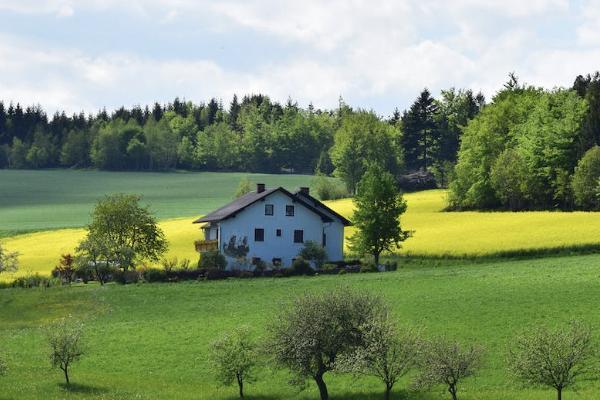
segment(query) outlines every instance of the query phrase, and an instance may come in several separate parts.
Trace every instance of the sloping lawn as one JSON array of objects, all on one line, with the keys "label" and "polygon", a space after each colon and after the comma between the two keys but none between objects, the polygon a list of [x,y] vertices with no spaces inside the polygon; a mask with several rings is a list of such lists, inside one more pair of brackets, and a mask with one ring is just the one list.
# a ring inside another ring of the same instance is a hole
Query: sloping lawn
[{"label": "sloping lawn", "polygon": [[[307,291],[329,290],[341,285],[382,294],[390,302],[398,319],[404,323],[424,327],[428,335],[446,334],[466,342],[476,342],[486,347],[485,365],[477,377],[466,382],[459,395],[465,400],[542,400],[553,398],[553,392],[538,390],[524,390],[511,382],[506,373],[505,352],[516,333],[529,326],[539,323],[553,325],[577,318],[586,320],[600,330],[600,255],[520,261],[443,265],[409,265],[393,273],[270,279],[235,280],[170,284],[111,285],[104,287],[95,285],[29,290],[20,289],[0,290],[0,349],[9,355],[9,375],[0,379],[0,399],[84,399],[234,399],[236,388],[218,388],[209,372],[206,357],[208,343],[220,333],[240,324],[250,324],[257,337],[264,336],[264,327],[291,298]],[[60,385],[62,377],[59,371],[50,371],[42,329],[50,322],[70,313],[86,320],[88,346],[86,357],[72,369],[73,390],[67,391]],[[256,383],[247,386],[248,399],[315,399],[319,395],[312,384],[304,392],[286,384],[289,377],[285,370],[261,368]],[[372,379],[330,375],[326,378],[333,399],[382,399],[382,386]],[[395,398],[428,400],[449,398],[440,387],[426,393],[405,393],[406,381],[398,385]],[[585,383],[578,394],[568,391],[564,399],[594,399],[600,390],[600,383]]]}]

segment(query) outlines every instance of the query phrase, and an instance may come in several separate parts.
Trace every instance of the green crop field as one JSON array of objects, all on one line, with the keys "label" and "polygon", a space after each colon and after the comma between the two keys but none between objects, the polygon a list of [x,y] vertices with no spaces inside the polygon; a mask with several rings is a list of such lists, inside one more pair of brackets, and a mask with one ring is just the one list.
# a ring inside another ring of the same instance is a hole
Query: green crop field
[{"label": "green crop field", "polygon": [[231,200],[241,179],[247,177],[253,182],[262,182],[270,186],[276,185],[294,188],[310,184],[311,176],[303,175],[286,175],[230,173],[192,172],[162,173],[144,172],[116,172],[69,170],[0,170],[0,237],[22,232],[71,227],[81,227],[88,223],[91,209],[98,199],[109,193],[133,193],[142,195],[143,199],[160,219],[203,214]]},{"label": "green crop field", "polygon": [[[240,324],[250,325],[256,337],[264,337],[266,322],[271,321],[283,304],[305,291],[324,291],[341,285],[382,294],[391,305],[398,320],[406,324],[422,326],[428,336],[444,334],[466,342],[475,342],[485,347],[485,364],[475,378],[466,380],[459,397],[464,400],[545,400],[554,397],[553,392],[541,390],[525,390],[511,382],[506,372],[505,353],[516,333],[529,326],[539,323],[553,326],[578,317],[600,328],[600,255],[585,256],[519,261],[475,263],[455,262],[451,265],[415,264],[403,265],[397,272],[335,276],[215,281],[172,284],[109,285],[105,287],[93,285],[44,289],[8,289],[0,291],[0,349],[8,355],[9,375],[0,378],[0,399],[7,399],[235,399],[236,388],[218,388],[208,369],[206,357],[208,344],[220,333]],[[44,327],[55,319],[70,314],[83,318],[86,324],[86,356],[72,368],[73,389],[66,391],[61,385],[62,373],[50,369],[43,334]],[[260,368],[257,383],[247,385],[248,399],[313,399],[319,397],[313,384],[303,392],[287,384],[289,376],[284,370]],[[326,377],[333,399],[382,399],[382,386],[372,379],[330,374]],[[398,384],[395,399],[437,400],[449,398],[441,387],[422,393],[405,393],[407,381]],[[600,390],[600,383],[584,383],[578,393],[566,391],[564,399],[594,399]]]}]

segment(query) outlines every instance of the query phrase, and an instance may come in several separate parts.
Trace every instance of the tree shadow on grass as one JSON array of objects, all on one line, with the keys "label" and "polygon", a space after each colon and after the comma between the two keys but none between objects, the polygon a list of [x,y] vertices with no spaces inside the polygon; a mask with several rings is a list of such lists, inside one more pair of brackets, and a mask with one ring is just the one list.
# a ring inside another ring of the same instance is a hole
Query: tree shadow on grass
[{"label": "tree shadow on grass", "polygon": [[[244,393],[244,400],[280,400],[282,396],[278,396],[259,394],[255,395],[251,394],[248,394]],[[230,396],[225,399],[228,400],[239,400],[239,396]]]},{"label": "tree shadow on grass", "polygon": [[[357,393],[358,392],[338,393],[330,394],[330,400],[346,400],[350,399],[355,400],[380,400],[384,399],[384,394],[383,390],[381,392]],[[430,393],[405,390],[394,390],[389,398],[392,400],[431,400],[439,398]]]},{"label": "tree shadow on grass", "polygon": [[64,383],[60,383],[59,386],[64,391],[72,393],[89,394],[94,394],[96,395],[108,393],[108,389],[102,387],[98,387],[84,384],[72,383],[68,385]]}]

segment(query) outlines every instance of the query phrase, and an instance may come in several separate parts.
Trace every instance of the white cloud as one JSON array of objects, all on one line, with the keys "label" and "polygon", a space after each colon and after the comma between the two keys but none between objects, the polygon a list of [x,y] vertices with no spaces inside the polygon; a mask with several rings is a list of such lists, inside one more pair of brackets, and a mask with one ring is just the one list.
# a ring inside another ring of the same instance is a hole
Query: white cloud
[{"label": "white cloud", "polygon": [[[329,1],[223,0],[217,2],[185,0],[132,0],[125,3],[115,0],[0,0],[0,9],[26,14],[36,13],[67,17],[90,11],[101,21],[103,11],[118,7],[121,13],[130,13],[132,27],[138,17],[157,22],[156,28],[177,31],[180,21],[196,21],[204,27],[219,28],[218,33],[227,37],[250,34],[275,45],[241,71],[235,59],[218,61],[214,53],[204,51],[195,56],[193,44],[182,56],[150,56],[141,52],[109,53],[96,50],[92,42],[84,48],[67,48],[59,42],[54,46],[9,35],[0,36],[0,91],[3,97],[27,103],[39,102],[51,109],[86,110],[169,100],[178,95],[198,102],[214,96],[227,100],[234,94],[263,92],[282,102],[290,96],[305,105],[312,101],[316,106],[334,107],[340,94],[358,106],[378,98],[394,99],[381,112],[390,112],[395,106],[406,107],[425,85],[434,91],[452,86],[483,89],[489,97],[505,81],[507,72],[514,71],[529,83],[549,86],[570,85],[575,75],[596,70],[600,64],[600,35],[595,32],[600,24],[600,5],[590,0],[577,10],[566,0],[458,0],[354,1],[334,0]],[[544,35],[541,23],[550,18],[567,23],[581,22],[569,28],[577,43],[566,43]],[[202,42],[202,36],[189,40]],[[241,58],[246,49],[239,49]]]}]

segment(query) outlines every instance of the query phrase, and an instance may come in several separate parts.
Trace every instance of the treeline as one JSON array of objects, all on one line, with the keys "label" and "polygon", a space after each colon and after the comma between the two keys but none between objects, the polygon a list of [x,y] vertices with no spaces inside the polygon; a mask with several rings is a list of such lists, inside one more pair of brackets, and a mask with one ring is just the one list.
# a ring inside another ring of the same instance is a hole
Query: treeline
[{"label": "treeline", "polygon": [[600,205],[600,152],[596,146],[600,144],[600,73],[590,76],[577,76],[573,88],[548,90],[520,84],[515,75],[492,100],[464,129],[454,177],[450,186],[450,206],[459,209],[491,209],[504,208],[513,210],[536,209],[597,209]]},{"label": "treeline", "polygon": [[167,105],[155,104],[151,107],[121,108],[109,114],[104,110],[95,115],[57,113],[50,119],[39,105],[23,109],[20,104],[0,104],[0,168],[95,168],[107,170],[167,170],[175,168],[220,171],[320,173],[328,175],[335,171],[353,192],[369,161],[379,161],[395,175],[414,169],[426,169],[447,174],[455,160],[462,126],[479,111],[484,102],[483,95],[474,96],[471,91],[451,89],[443,92],[437,100],[425,89],[411,108],[403,113],[397,111],[389,118],[383,118],[370,111],[353,109],[340,100],[338,108],[331,110],[315,109],[312,105],[304,109],[291,100],[282,105],[263,95],[244,96],[239,102],[236,95],[227,107],[214,98],[204,105],[176,99]]}]

